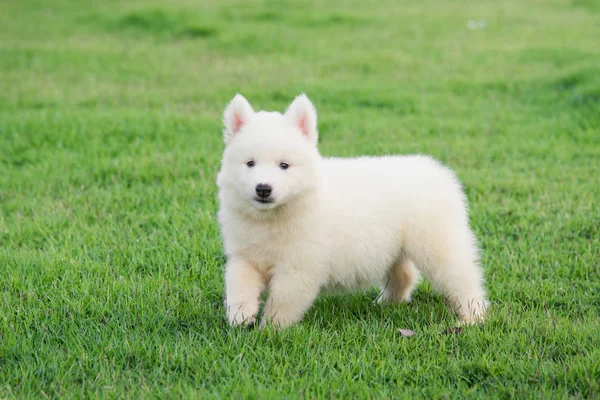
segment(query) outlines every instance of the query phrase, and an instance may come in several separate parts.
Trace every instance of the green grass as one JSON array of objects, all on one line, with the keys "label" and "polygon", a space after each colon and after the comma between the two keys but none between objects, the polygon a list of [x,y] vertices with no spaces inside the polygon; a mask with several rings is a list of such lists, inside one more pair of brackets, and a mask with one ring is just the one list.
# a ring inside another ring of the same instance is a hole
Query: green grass
[{"label": "green grass", "polygon": [[[600,8],[594,0],[549,0],[380,2],[278,1],[57,1],[23,0],[0,3],[0,397],[194,397],[198,398],[393,397],[592,398],[600,396]],[[225,104],[239,90],[258,108],[282,110],[299,92],[306,91],[318,108],[321,153],[339,156],[415,152],[432,154],[456,170],[471,202],[472,224],[480,240],[493,310],[487,323],[458,335],[440,334],[456,322],[441,298],[424,283],[410,306],[382,307],[375,304],[376,292],[319,299],[301,324],[283,332],[231,329],[225,323],[223,306],[223,256],[216,218],[216,178],[222,149],[221,114]],[[485,30],[467,29],[469,19],[486,20]],[[396,329],[413,329],[418,335],[402,339]]]}]

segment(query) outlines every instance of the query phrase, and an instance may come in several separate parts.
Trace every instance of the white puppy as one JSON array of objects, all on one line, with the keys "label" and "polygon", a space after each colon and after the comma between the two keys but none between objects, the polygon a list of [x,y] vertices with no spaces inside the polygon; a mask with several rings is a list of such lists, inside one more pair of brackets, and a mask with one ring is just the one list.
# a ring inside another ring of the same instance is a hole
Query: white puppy
[{"label": "white puppy", "polygon": [[269,297],[264,307],[262,322],[284,327],[299,321],[321,292],[332,289],[356,290],[378,285],[382,288],[382,300],[394,302],[409,301],[420,272],[452,302],[461,322],[469,323],[483,320],[486,302],[476,240],[469,227],[466,201],[459,182],[452,171],[426,155],[351,158],[322,158],[317,149],[317,118],[315,108],[305,95],[298,96],[283,115],[276,112],[255,112],[245,98],[237,94],[224,112],[224,137],[226,145],[218,180],[220,206],[219,217],[227,261],[225,274],[227,315],[231,325],[254,323],[259,310],[261,293],[268,287]]}]

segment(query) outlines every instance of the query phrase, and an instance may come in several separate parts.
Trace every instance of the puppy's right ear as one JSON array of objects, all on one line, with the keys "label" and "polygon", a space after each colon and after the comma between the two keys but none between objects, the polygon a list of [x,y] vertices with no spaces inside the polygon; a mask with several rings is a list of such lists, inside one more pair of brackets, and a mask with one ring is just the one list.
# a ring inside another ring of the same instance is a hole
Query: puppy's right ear
[{"label": "puppy's right ear", "polygon": [[224,141],[227,145],[231,139],[235,136],[248,121],[254,112],[248,101],[240,94],[236,94],[236,95],[227,106],[224,112],[223,119],[225,127],[224,132]]}]

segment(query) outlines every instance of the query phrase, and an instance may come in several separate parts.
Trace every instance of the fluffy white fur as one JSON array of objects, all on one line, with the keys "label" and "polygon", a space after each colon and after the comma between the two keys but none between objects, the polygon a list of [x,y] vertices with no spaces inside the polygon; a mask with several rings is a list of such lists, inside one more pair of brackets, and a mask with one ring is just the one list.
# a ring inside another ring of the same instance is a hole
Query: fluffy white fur
[{"label": "fluffy white fur", "polygon": [[[268,287],[269,295],[264,307],[262,326],[267,322],[281,328],[300,321],[321,291],[335,289],[357,290],[379,285],[382,289],[382,300],[394,302],[410,301],[411,293],[421,273],[452,302],[461,322],[469,323],[483,320],[486,302],[476,240],[469,227],[465,196],[454,173],[430,157],[420,155],[352,158],[322,158],[317,149],[317,120],[315,108],[305,94],[296,98],[284,115],[276,112],[255,112],[245,98],[237,94],[224,112],[224,137],[226,146],[218,179],[220,207],[219,217],[227,260],[225,276],[227,316],[231,325],[254,323],[260,306],[260,294]],[[272,186],[271,203],[258,203],[256,187],[259,183]]]}]

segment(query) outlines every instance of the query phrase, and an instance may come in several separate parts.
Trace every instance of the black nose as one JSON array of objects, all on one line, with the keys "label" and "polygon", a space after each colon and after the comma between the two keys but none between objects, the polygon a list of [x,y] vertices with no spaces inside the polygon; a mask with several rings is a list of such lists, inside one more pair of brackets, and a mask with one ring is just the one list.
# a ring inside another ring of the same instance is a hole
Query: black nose
[{"label": "black nose", "polygon": [[269,197],[272,191],[272,187],[270,185],[261,183],[256,186],[256,193],[259,197],[264,199]]}]

